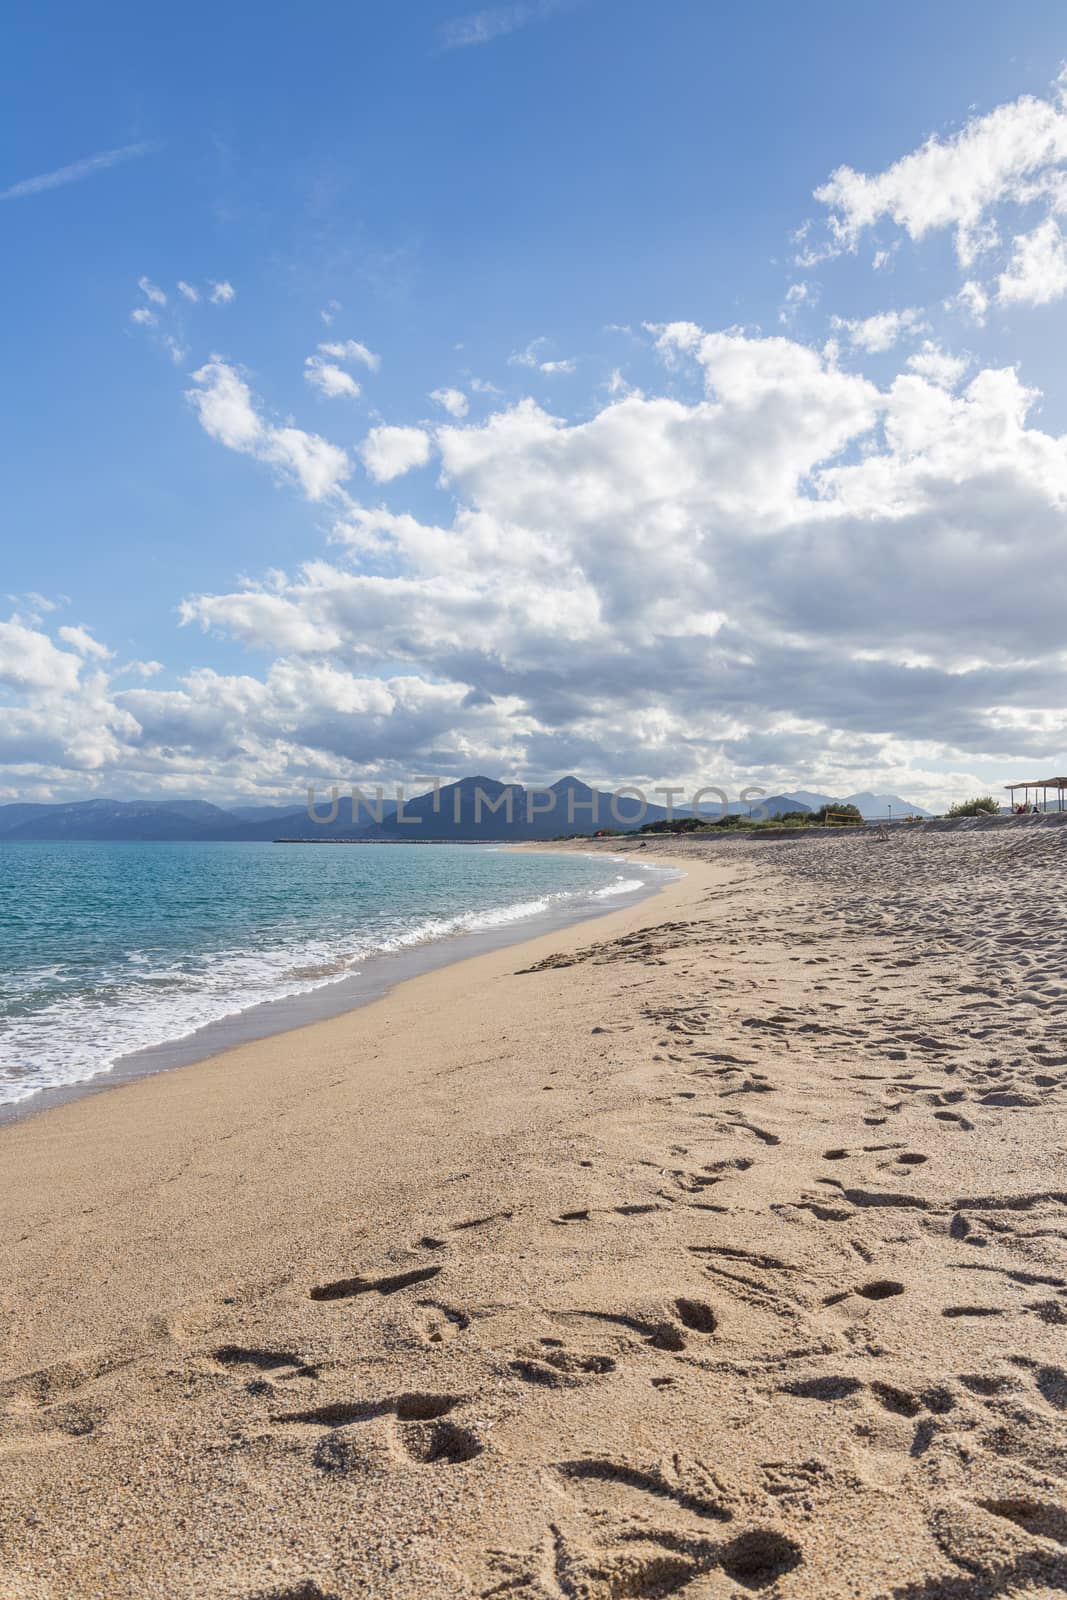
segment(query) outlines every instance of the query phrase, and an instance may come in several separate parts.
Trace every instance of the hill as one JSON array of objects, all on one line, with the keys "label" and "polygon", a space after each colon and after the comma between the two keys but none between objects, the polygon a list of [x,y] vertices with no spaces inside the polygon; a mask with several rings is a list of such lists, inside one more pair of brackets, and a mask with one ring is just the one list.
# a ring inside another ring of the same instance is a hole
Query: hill
[{"label": "hill", "polygon": [[[304,804],[281,806],[249,804],[226,808],[198,799],[124,801],[106,798],[64,803],[11,803],[0,806],[0,840],[155,841],[257,842],[283,837],[338,839],[550,840],[563,834],[595,832],[599,829],[626,831],[668,817],[667,807],[649,803],[641,816],[633,799],[594,789],[571,774],[544,789],[504,783],[485,776],[471,776],[409,800],[399,810],[394,800],[383,799],[380,808],[359,804],[354,815],[350,797],[339,798],[336,817],[326,822],[330,801],[320,798],[312,821]],[[746,814],[761,806],[769,817],[841,802],[806,790],[746,802],[730,802],[730,813]],[[846,797],[867,817],[929,815],[898,796],[864,793]],[[721,813],[718,801],[701,807],[701,814],[713,820]],[[689,808],[679,804],[674,814],[688,816]]]}]

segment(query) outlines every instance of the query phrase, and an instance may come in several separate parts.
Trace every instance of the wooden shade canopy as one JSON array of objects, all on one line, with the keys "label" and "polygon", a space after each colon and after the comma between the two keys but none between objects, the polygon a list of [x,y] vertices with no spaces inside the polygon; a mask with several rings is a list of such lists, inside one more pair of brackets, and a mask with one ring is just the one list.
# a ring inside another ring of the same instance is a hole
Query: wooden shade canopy
[{"label": "wooden shade canopy", "polygon": [[1042,780],[1031,780],[1004,785],[1011,796],[1011,803],[1015,804],[1016,793],[1021,790],[1024,795],[1023,804],[1030,805],[1030,790],[1034,791],[1034,804],[1037,805],[1037,792],[1042,791],[1041,809],[1048,810],[1048,791],[1053,790],[1056,800],[1055,810],[1064,811],[1064,792],[1067,788],[1067,777],[1050,777]]}]

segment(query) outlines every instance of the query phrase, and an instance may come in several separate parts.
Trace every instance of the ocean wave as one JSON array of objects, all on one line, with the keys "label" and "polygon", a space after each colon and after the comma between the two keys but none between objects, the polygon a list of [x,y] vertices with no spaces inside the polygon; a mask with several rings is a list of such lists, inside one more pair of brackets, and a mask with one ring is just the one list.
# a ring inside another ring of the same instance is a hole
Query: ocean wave
[{"label": "ocean wave", "polygon": [[[18,987],[8,984],[0,1030],[0,1105],[21,1102],[42,1090],[70,1087],[109,1073],[124,1058],[175,1042],[269,1002],[291,999],[353,977],[372,960],[463,935],[505,929],[543,916],[567,921],[607,900],[641,892],[650,880],[620,873],[608,885],[557,890],[500,905],[423,918],[363,937],[300,938],[251,951],[232,949],[159,955],[156,963],[142,950],[124,949],[120,967],[93,975],[92,985],[78,988],[85,975],[55,966],[36,969],[27,1005],[27,973]],[[65,976],[52,999],[44,999],[41,986]]]}]

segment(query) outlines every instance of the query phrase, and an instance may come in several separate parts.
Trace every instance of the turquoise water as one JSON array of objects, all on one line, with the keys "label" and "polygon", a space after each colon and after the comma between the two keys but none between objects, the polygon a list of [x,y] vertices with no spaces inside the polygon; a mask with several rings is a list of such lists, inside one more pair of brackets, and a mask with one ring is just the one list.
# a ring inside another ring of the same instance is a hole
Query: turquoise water
[{"label": "turquoise water", "polygon": [[0,843],[0,1106],[97,1077],[129,1054],[174,1040],[262,1003],[301,994],[354,975],[381,955],[481,930],[506,929],[558,913],[560,921],[606,909],[613,899],[640,891],[656,871],[597,856],[502,851],[476,846],[292,846],[208,843]]}]

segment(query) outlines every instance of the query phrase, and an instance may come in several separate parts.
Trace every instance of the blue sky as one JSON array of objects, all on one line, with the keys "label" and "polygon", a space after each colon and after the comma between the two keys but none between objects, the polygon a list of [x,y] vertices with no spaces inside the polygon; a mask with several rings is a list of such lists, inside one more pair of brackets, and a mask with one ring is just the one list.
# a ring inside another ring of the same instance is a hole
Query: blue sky
[{"label": "blue sky", "polygon": [[[476,8],[408,0],[402,5],[183,7],[180,16],[43,4],[6,26],[0,214],[7,378],[3,403],[3,590],[11,597],[0,798],[152,793],[289,796],[309,780],[483,770],[533,779],[576,766],[588,778],[902,788],[930,802],[1028,766],[1064,766],[1056,640],[1024,622],[1051,599],[1005,583],[1004,571],[1060,554],[1063,299],[1055,83],[1067,50],[1062,6],[970,4],[753,8],[576,0]],[[1038,395],[996,485],[982,479],[990,431],[1015,402],[988,383],[919,473],[904,463],[872,386],[935,439],[945,381],[907,364],[923,352],[963,362],[957,396],[983,372],[1009,372]],[[975,170],[962,146],[948,177],[916,167],[884,185],[871,222],[856,185],[814,198],[841,166],[877,180],[935,135],[949,153],[971,125],[993,150],[1030,139],[1035,152],[962,220],[936,198]],[[765,394],[722,378],[722,363],[783,358]],[[727,458],[767,483],[786,472],[793,502],[727,484]],[[804,460],[764,454],[826,405]],[[620,465],[633,473],[634,521],[610,496]],[[833,530],[797,515],[811,495],[834,502]],[[960,584],[963,600],[941,612],[915,595]],[[818,474],[867,464],[862,493]],[[889,451],[897,477],[876,489],[872,458]],[[821,363],[817,395],[795,363],[800,351]],[[785,672],[801,680],[795,706],[773,687]],[[691,440],[679,462],[664,457],[679,429]],[[680,326],[741,343],[707,347]]]}]

